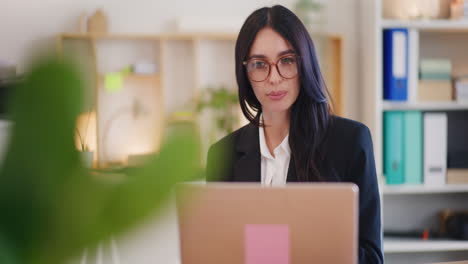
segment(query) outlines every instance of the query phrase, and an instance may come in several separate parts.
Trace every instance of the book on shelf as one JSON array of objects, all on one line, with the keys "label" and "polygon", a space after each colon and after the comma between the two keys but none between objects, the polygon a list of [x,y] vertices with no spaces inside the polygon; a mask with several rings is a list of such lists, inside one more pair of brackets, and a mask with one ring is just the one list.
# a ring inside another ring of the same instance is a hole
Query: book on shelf
[{"label": "book on shelf", "polygon": [[419,68],[421,74],[428,74],[428,75],[432,74],[439,75],[443,76],[446,75],[450,76],[452,72],[452,64],[450,60],[448,59],[434,59],[422,58],[420,62]]},{"label": "book on shelf", "polygon": [[420,72],[420,80],[427,80],[442,81],[447,80],[445,81],[450,81],[451,79],[451,75],[450,73],[440,72]]},{"label": "book on shelf", "polygon": [[447,170],[447,184],[468,184],[468,168],[450,168],[448,169]]},{"label": "book on shelf", "polygon": [[420,80],[418,87],[418,101],[425,102],[445,102],[453,100],[453,95],[452,82],[449,80]]},{"label": "book on shelf", "polygon": [[430,186],[441,186],[448,184],[468,183],[468,146],[468,111],[425,112],[410,110],[412,111],[383,111],[383,157],[384,173],[387,185],[395,185],[406,184],[413,185],[424,184]]},{"label": "book on shelf", "polygon": [[409,46],[408,37],[408,29],[402,28],[396,28],[392,29],[385,29],[383,32],[383,79],[384,99],[389,100],[402,101],[406,101],[408,97],[408,44]]},{"label": "book on shelf", "polygon": [[452,73],[452,62],[448,59],[426,59],[421,59],[419,66],[419,73],[418,96],[418,100],[424,102],[430,101],[434,102],[453,101],[453,96]]},{"label": "book on shelf", "polygon": [[465,78],[459,78],[455,80],[455,98],[457,102],[462,103],[468,103],[468,77],[463,77]]}]

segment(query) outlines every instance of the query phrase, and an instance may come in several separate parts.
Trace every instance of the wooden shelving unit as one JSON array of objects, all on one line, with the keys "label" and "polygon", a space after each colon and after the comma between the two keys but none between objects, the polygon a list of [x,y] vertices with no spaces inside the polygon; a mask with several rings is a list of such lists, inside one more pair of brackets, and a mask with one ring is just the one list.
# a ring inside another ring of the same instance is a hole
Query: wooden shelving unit
[{"label": "wooden shelving unit", "polygon": [[[131,83],[135,86],[151,86],[157,96],[152,95],[158,114],[162,117],[157,119],[159,130],[155,133],[158,143],[162,140],[167,122],[174,122],[173,113],[184,109],[191,104],[205,86],[216,86],[220,85],[234,87],[233,78],[234,71],[223,69],[218,70],[225,70],[223,74],[215,73],[219,78],[213,83],[205,83],[200,76],[200,58],[207,57],[202,52],[202,44],[208,41],[215,51],[218,45],[230,46],[220,59],[225,60],[234,67],[234,45],[237,35],[229,33],[201,33],[179,34],[144,34],[122,33],[91,34],[86,33],[63,33],[57,36],[57,50],[60,54],[81,52],[80,57],[87,57],[88,62],[85,68],[91,81],[88,93],[94,93],[94,101],[92,109],[98,117],[96,127],[97,139],[95,160],[99,167],[106,167],[109,162],[102,147],[104,139],[103,123],[107,123],[101,115],[114,106],[105,105],[106,98],[115,97],[109,100],[114,100],[116,104],[122,103],[123,98],[104,92],[103,87],[105,76],[110,70],[100,63],[109,58],[102,56],[106,48],[117,43],[130,43],[138,49],[142,44],[147,49],[152,51],[149,57],[145,57],[146,61],[151,61],[157,65],[158,71],[155,75],[143,75],[129,74],[124,77],[124,85]],[[71,43],[81,47],[67,49],[66,45]],[[117,65],[122,68],[128,64]],[[112,56],[119,57],[118,53]],[[212,60],[210,64],[216,64]],[[131,96],[130,92],[127,96]]]},{"label": "wooden shelving unit", "polygon": [[[123,56],[118,52],[107,52],[108,48],[121,43],[134,46],[133,50],[126,52],[140,54],[138,49],[150,51],[148,56],[138,55],[158,65],[158,81],[153,83],[154,88],[160,96],[155,101],[162,117],[158,138],[162,140],[165,126],[169,121],[179,120],[174,118],[174,112],[186,110],[200,95],[205,87],[228,87],[236,90],[234,64],[234,50],[237,34],[222,32],[218,33],[188,33],[166,34],[144,34],[122,33],[91,34],[85,33],[63,33],[57,36],[57,49],[60,54],[70,53],[73,48],[67,48],[67,45],[78,46],[77,50],[81,50],[80,59],[87,58],[88,62],[85,69],[90,77],[91,86],[88,93],[94,93],[94,106],[93,110],[97,112],[98,119],[96,129],[98,135],[96,164],[103,168],[107,162],[103,156],[102,143],[103,139],[102,122],[99,118],[100,114],[104,112],[103,99],[112,96],[118,101],[117,95],[106,95],[102,88],[103,75],[116,69],[103,62]],[[343,101],[341,89],[342,85],[342,41],[340,36],[327,36],[327,52],[324,65],[333,65],[333,68],[324,68],[324,74],[329,84],[332,96],[335,102],[334,112],[341,114]],[[210,123],[201,119],[210,119],[209,114],[195,118],[200,134],[205,134],[210,128],[206,125]],[[202,142],[202,158],[204,159],[208,147],[211,143],[205,135]],[[146,77],[131,75],[127,77],[144,83]],[[122,67],[127,66],[131,62],[127,60],[118,66]],[[244,116],[240,116],[241,121]]]},{"label": "wooden shelving unit", "polygon": [[162,40],[189,40],[200,39],[223,40],[236,40],[237,36],[236,34],[224,33],[196,33],[174,34],[135,34],[127,33],[129,34],[119,33],[93,34],[87,33],[63,33],[59,35],[59,38],[66,39],[108,39],[131,40],[151,40],[155,41]]}]

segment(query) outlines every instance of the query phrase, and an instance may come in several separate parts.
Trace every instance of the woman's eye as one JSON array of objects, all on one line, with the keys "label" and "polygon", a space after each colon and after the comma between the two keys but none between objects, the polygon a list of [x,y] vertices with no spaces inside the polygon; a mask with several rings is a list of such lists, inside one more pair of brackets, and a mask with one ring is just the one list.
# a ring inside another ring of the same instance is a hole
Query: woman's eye
[{"label": "woman's eye", "polygon": [[266,68],[266,63],[262,61],[256,61],[252,62],[252,68],[258,69],[262,69]]},{"label": "woman's eye", "polygon": [[294,64],[295,62],[295,58],[291,57],[284,57],[286,58],[282,58],[280,61],[281,64]]}]

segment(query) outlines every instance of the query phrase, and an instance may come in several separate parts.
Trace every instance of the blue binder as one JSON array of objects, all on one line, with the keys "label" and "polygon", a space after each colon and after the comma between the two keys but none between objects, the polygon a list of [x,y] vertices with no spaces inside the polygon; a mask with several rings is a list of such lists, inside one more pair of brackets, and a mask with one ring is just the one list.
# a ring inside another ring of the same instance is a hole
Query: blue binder
[{"label": "blue binder", "polygon": [[384,100],[406,101],[408,97],[408,53],[409,47],[408,34],[408,30],[403,28],[387,29],[383,31],[383,74],[384,96]]},{"label": "blue binder", "polygon": [[386,179],[386,183],[390,185],[395,184],[402,184],[405,182],[404,173],[404,151],[403,147],[404,133],[403,135],[404,127],[404,113],[399,111],[391,111],[389,112],[384,112],[384,172]]}]

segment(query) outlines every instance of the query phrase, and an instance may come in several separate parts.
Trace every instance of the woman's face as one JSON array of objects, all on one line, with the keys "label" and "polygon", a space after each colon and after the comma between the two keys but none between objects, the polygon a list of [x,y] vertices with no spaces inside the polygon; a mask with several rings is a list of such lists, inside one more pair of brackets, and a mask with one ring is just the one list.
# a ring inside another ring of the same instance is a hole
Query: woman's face
[{"label": "woman's face", "polygon": [[[246,66],[250,81],[256,97],[262,106],[262,110],[264,114],[270,114],[288,111],[297,98],[299,93],[299,86],[298,67],[294,51],[288,42],[272,29],[268,27],[258,32],[251,48]],[[278,67],[270,64],[277,63]],[[270,68],[268,76],[268,67]]]}]

